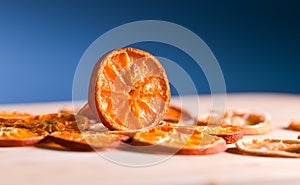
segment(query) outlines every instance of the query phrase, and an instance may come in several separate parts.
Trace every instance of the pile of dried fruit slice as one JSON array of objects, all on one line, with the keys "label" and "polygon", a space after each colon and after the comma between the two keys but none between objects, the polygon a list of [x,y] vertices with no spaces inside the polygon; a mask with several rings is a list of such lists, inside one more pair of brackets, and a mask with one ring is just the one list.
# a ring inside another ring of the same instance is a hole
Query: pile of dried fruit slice
[{"label": "pile of dried fruit slice", "polygon": [[[271,131],[270,115],[264,114],[258,114],[247,111],[239,110],[226,111],[224,115],[216,113],[201,115],[196,119],[196,125],[181,125],[180,123],[193,120],[192,115],[185,109],[175,106],[169,106],[170,100],[170,90],[168,78],[164,69],[157,59],[149,53],[138,49],[130,48],[123,48],[110,51],[98,60],[93,70],[90,81],[88,103],[75,114],[73,109],[65,109],[58,113],[38,115],[32,115],[27,113],[11,112],[0,112],[0,146],[23,146],[32,145],[42,142],[47,143],[51,142],[72,150],[88,151],[116,147],[123,141],[128,144],[151,147],[159,152],[170,152],[179,154],[198,155],[215,154],[226,150],[226,144],[236,143],[237,149],[248,154],[290,157],[300,157],[300,140],[256,139],[242,139],[243,135],[263,134]],[[300,130],[298,121],[290,124],[290,129]]]}]

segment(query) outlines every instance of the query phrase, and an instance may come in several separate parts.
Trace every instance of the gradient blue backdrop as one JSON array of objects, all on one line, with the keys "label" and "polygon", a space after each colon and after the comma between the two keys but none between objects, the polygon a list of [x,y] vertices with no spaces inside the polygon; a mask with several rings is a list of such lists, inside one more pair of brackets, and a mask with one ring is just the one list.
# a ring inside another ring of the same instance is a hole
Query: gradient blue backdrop
[{"label": "gradient blue backdrop", "polygon": [[[244,1],[240,0],[232,1],[147,1],[136,0],[128,1],[64,1],[0,0],[0,103],[8,103],[71,100],[72,96],[72,82],[74,73],[81,56],[89,45],[103,33],[115,27],[128,22],[147,19],[155,19],[169,21],[179,24],[198,34],[209,46],[221,65],[225,78],[228,92],[273,92],[300,93],[300,5],[299,1],[272,1],[268,0],[258,1]],[[194,80],[200,81],[197,88],[200,94],[210,92],[205,78],[201,72],[193,70],[194,64],[190,58],[176,49],[166,45],[154,43],[142,43],[133,46],[146,49],[155,54],[169,58],[184,66]]]}]

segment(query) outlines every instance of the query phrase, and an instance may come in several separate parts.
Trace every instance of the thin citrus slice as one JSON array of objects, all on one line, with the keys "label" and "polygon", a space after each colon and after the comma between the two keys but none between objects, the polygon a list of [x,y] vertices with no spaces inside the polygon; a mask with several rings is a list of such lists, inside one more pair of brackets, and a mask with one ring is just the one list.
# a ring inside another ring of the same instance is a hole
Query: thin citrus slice
[{"label": "thin citrus slice", "polygon": [[298,131],[300,131],[300,120],[296,121],[291,121],[288,127],[288,129]]},{"label": "thin citrus slice", "polygon": [[219,127],[215,127],[209,126],[207,130],[206,131],[208,134],[213,135],[220,137],[221,137],[225,140],[227,144],[231,144],[236,142],[240,139],[243,138],[244,134],[245,134],[245,130],[242,129],[237,127],[227,126]]},{"label": "thin citrus slice", "polygon": [[216,136],[212,136],[203,132],[195,132],[191,134],[186,134],[186,133],[179,130],[170,128],[171,127],[164,126],[153,129],[146,132],[141,132],[136,134],[133,139],[133,143],[136,145],[151,145],[155,148],[158,148],[158,150],[174,152],[174,153],[188,155],[202,155],[213,154],[225,151],[226,149],[226,141],[221,138]]},{"label": "thin citrus slice", "polygon": [[77,115],[66,113],[53,113],[51,114],[46,114],[38,115],[36,119],[29,121],[18,123],[19,126],[31,129],[32,128],[39,128],[44,130],[50,133],[52,132],[59,131],[77,131],[84,130],[85,128],[88,124],[89,120],[85,117],[81,115]]},{"label": "thin citrus slice", "polygon": [[[243,138],[245,131],[242,129],[237,127],[227,126],[199,126],[193,125],[189,126],[181,125],[176,125],[171,123],[166,123],[163,125],[159,127],[162,128],[166,128],[163,130],[171,130],[170,128],[177,131],[181,133],[188,134],[194,134],[192,133],[198,134],[203,132],[208,134],[214,136],[222,137],[226,142],[227,144],[231,144],[234,143],[240,139]],[[168,128],[170,129],[165,129]]]},{"label": "thin citrus slice", "polygon": [[95,66],[92,74],[90,82],[88,106],[99,118],[105,126],[112,130],[136,130],[158,125],[161,120],[163,119],[169,105],[170,99],[170,88],[166,73],[158,60],[148,52],[132,48],[121,48],[109,52],[101,58],[99,60]]},{"label": "thin citrus slice", "polygon": [[[122,139],[120,136],[118,137],[114,135],[110,135],[105,133],[81,132],[83,133],[75,132],[71,132],[66,131],[62,132],[55,132],[51,133],[48,137],[54,142],[72,150],[86,151],[90,151],[94,149],[101,149],[115,147],[119,144]],[[122,137],[125,138],[126,136]]]},{"label": "thin citrus slice", "polygon": [[231,111],[226,111],[223,117],[224,118],[220,120],[218,119],[219,115],[215,112],[210,113],[212,114],[207,114],[199,115],[197,119],[196,120],[196,124],[199,125],[211,125],[232,126],[240,128],[245,130],[245,134],[248,135],[252,135],[265,134],[271,131],[272,130],[271,125],[271,116],[268,114],[260,114],[242,110],[229,110]]},{"label": "thin citrus slice", "polygon": [[21,120],[30,120],[35,118],[35,116],[31,114],[23,112],[16,112],[4,111],[0,111],[0,122],[6,122],[11,123]]},{"label": "thin citrus slice", "polygon": [[23,128],[5,127],[1,127],[0,130],[0,145],[1,147],[20,146],[24,146],[33,145],[41,141],[48,133],[40,129],[37,129],[31,130]]},{"label": "thin citrus slice", "polygon": [[164,118],[164,121],[174,123],[176,123],[188,121],[193,119],[193,118],[189,111],[177,106],[170,106],[169,105],[168,110]]},{"label": "thin citrus slice", "polygon": [[273,139],[240,139],[236,144],[237,149],[247,154],[256,155],[268,156],[279,157],[287,157],[300,158],[300,141],[298,140],[293,140]]}]

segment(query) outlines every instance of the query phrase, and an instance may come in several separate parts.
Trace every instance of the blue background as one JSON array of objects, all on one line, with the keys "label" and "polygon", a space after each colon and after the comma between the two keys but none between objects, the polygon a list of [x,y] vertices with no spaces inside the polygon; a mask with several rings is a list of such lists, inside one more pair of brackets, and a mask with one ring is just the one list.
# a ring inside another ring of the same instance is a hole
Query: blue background
[{"label": "blue background", "polygon": [[[45,1],[26,1],[0,0],[0,103],[72,100],[72,83],[77,64],[87,47],[97,38],[107,31],[119,25],[133,21],[148,19],[164,20],[179,24],[198,34],[208,45],[218,60],[223,71],[226,82],[228,92],[271,92],[300,93],[300,4],[297,0],[291,1],[245,1],[186,1],[124,1]],[[151,51],[155,55],[163,56],[173,60],[184,66],[194,80],[200,81],[197,87],[199,94],[211,92],[201,71],[195,71],[190,58],[175,48],[166,45],[154,43],[142,43],[134,46]]]}]

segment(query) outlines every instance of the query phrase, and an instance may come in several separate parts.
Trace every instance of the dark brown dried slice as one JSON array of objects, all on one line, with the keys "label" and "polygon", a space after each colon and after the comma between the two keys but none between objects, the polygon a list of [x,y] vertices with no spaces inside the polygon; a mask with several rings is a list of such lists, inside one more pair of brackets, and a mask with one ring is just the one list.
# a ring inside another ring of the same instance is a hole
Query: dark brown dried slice
[{"label": "dark brown dried slice", "polygon": [[193,118],[189,111],[182,108],[178,106],[173,106],[171,105],[169,106],[164,118],[164,121],[174,123],[184,122],[186,121],[193,120]]},{"label": "dark brown dried slice", "polygon": [[240,139],[236,144],[237,149],[246,154],[257,155],[265,156],[278,157],[300,158],[300,140],[294,140],[274,139]]},{"label": "dark brown dried slice", "polygon": [[135,145],[150,145],[158,149],[158,150],[174,152],[174,153],[188,155],[202,155],[213,154],[225,151],[226,149],[226,144],[225,140],[221,138],[216,136],[212,136],[203,132],[194,132],[191,134],[186,134],[176,129],[172,129],[169,127],[164,127],[160,128],[155,128],[146,132],[137,133],[132,140]]},{"label": "dark brown dried slice", "polygon": [[20,146],[24,146],[33,145],[39,142],[43,139],[45,138],[45,137],[48,133],[43,130],[39,129],[30,130],[28,129],[23,128],[5,127],[1,127],[0,130],[0,145],[1,147]]},{"label": "dark brown dried slice", "polygon": [[85,132],[81,133],[77,132],[70,132],[64,131],[66,132],[55,132],[51,133],[48,137],[54,142],[72,150],[85,151],[91,151],[95,149],[100,149],[116,147],[120,142],[116,136],[113,136],[105,133]]}]

